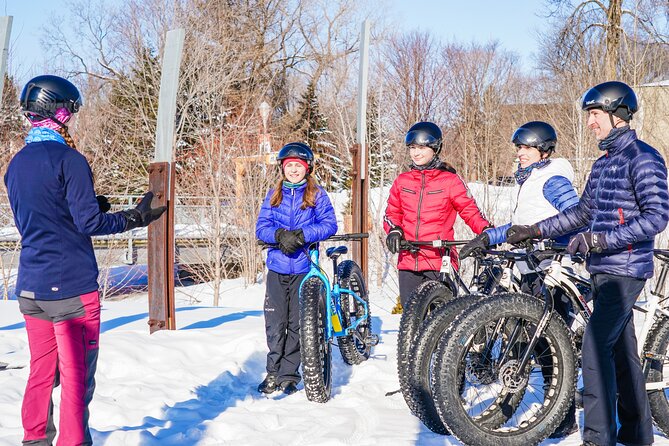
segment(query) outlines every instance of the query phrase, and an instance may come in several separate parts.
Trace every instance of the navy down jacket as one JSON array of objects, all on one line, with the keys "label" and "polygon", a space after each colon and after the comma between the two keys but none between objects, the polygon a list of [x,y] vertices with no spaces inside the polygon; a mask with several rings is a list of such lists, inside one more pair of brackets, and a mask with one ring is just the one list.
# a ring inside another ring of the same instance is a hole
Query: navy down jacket
[{"label": "navy down jacket", "polygon": [[[306,184],[292,188],[283,185],[283,199],[280,205],[276,207],[270,207],[270,201],[274,188],[269,191],[261,207],[256,226],[256,237],[267,243],[276,243],[275,231],[280,228],[288,230],[302,229],[306,246],[310,243],[324,240],[338,232],[334,210],[325,190],[320,187],[316,197],[315,207],[309,207],[301,209]],[[285,255],[277,248],[273,248],[268,251],[267,262],[268,269],[281,274],[296,274],[309,272],[309,259],[304,250],[300,250],[290,255]]]},{"label": "navy down jacket", "polygon": [[603,273],[646,279],[653,276],[653,248],[655,235],[664,230],[669,219],[669,194],[667,188],[667,170],[664,160],[657,150],[637,138],[635,130],[629,130],[613,141],[613,146],[593,164],[591,173],[578,205],[537,224],[543,237],[550,238],[581,227],[588,227],[590,232],[603,233],[606,241],[607,251],[600,253],[590,253],[588,263],[590,274]]}]

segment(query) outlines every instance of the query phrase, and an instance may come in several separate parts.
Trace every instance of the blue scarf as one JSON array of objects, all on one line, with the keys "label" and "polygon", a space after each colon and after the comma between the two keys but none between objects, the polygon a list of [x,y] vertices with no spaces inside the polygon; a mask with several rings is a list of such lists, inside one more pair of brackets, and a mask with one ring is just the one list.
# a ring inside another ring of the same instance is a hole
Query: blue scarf
[{"label": "blue scarf", "polygon": [[58,132],[53,130],[46,127],[33,127],[28,133],[25,139],[25,143],[27,144],[35,142],[49,141],[53,141],[61,143],[67,145],[64,138]]},{"label": "blue scarf", "polygon": [[539,169],[544,167],[550,163],[550,158],[545,158],[528,166],[524,168],[520,167],[517,170],[514,175],[517,183],[521,185],[528,179],[533,169]]},{"label": "blue scarf", "polygon": [[622,126],[624,127],[613,128],[607,136],[607,137],[600,141],[599,140],[598,146],[600,150],[604,151],[608,151],[613,145],[615,140],[621,135],[628,132],[630,129],[629,125]]}]

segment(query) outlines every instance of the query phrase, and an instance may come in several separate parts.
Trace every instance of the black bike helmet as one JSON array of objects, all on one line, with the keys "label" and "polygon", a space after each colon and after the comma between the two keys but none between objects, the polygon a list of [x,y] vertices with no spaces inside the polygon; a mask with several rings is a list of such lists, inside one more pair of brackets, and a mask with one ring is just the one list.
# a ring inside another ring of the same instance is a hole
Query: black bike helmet
[{"label": "black bike helmet", "polygon": [[606,112],[617,116],[627,122],[631,121],[633,114],[639,109],[636,95],[630,86],[622,82],[616,81],[609,81],[595,86],[591,88],[583,95],[582,102],[582,110],[587,111],[593,109],[601,109]]},{"label": "black bike helmet", "polygon": [[522,145],[536,148],[541,152],[551,153],[554,151],[557,144],[557,134],[552,126],[542,121],[531,121],[519,127],[514,133],[512,139],[513,144],[517,146]]},{"label": "black bike helmet", "polygon": [[431,122],[418,122],[412,126],[408,131],[405,138],[405,145],[408,147],[412,145],[424,146],[429,147],[434,150],[437,155],[441,152],[443,142],[442,133],[439,127],[435,124]]},{"label": "black bike helmet", "polygon": [[26,84],[21,93],[20,100],[22,110],[27,118],[33,121],[42,119],[49,118],[64,126],[64,124],[58,121],[55,117],[55,112],[61,108],[65,108],[71,113],[77,113],[82,103],[82,99],[78,90],[72,83],[65,79],[54,75],[42,75],[32,79]]},{"label": "black bike helmet", "polygon": [[309,173],[313,172],[314,160],[314,155],[310,147],[306,144],[299,142],[293,142],[285,145],[279,152],[277,158],[280,168],[283,160],[290,158],[298,158],[306,161],[309,167],[308,172]]}]

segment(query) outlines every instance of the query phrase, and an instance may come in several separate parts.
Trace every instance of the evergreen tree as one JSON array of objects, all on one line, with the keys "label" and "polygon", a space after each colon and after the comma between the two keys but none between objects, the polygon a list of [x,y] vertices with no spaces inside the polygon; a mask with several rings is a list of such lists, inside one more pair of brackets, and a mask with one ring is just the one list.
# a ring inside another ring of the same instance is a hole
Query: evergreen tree
[{"label": "evergreen tree", "polygon": [[298,104],[297,121],[294,130],[299,139],[310,146],[318,158],[315,175],[319,182],[330,190],[339,190],[344,187],[350,175],[350,162],[340,154],[338,148],[332,141],[332,133],[329,129],[327,119],[320,111],[315,82],[312,78]]}]

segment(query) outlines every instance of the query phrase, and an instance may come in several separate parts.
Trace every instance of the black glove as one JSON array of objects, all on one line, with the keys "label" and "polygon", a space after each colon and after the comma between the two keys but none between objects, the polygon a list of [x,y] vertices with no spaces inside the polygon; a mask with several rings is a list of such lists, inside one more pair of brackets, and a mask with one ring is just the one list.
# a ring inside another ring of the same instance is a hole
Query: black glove
[{"label": "black glove", "polygon": [[155,208],[150,207],[154,195],[153,192],[149,191],[143,197],[137,206],[133,209],[121,211],[126,219],[126,224],[125,231],[140,227],[145,227],[158,218],[164,213],[168,206],[162,206]]},{"label": "black glove", "polygon": [[106,196],[102,195],[97,195],[96,198],[99,208],[100,212],[104,213],[108,212],[111,208],[111,206]]},{"label": "black glove", "polygon": [[483,232],[473,239],[464,246],[460,251],[459,259],[464,259],[470,256],[475,253],[488,248],[490,243],[489,235],[485,232]]},{"label": "black glove", "polygon": [[513,244],[517,244],[528,239],[541,238],[541,233],[537,225],[512,225],[507,231],[507,243]]},{"label": "black glove", "polygon": [[394,254],[397,254],[400,250],[402,246],[402,242],[404,241],[404,233],[402,229],[398,226],[393,226],[389,232],[386,239],[386,245],[389,251]]},{"label": "black glove", "polygon": [[580,253],[585,256],[588,252],[599,253],[607,249],[607,246],[604,234],[600,233],[582,232],[571,238],[566,250],[569,254],[573,255],[577,253]]},{"label": "black glove", "polygon": [[302,229],[292,230],[286,230],[280,227],[275,233],[275,238],[279,244],[279,248],[284,254],[289,255],[294,253],[300,249],[305,243],[304,237]]}]

